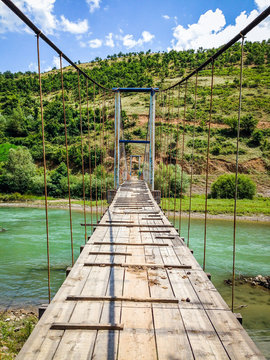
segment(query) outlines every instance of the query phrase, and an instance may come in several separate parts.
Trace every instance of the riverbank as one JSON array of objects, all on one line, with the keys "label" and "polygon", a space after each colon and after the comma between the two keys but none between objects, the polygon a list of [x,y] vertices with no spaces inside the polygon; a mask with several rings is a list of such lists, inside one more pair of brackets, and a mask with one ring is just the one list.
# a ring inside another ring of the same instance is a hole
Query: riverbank
[{"label": "riverbank", "polygon": [[34,327],[38,320],[37,315],[37,309],[33,308],[29,309],[30,308],[26,309],[0,310],[0,359],[7,360],[14,359],[31,333]]},{"label": "riverbank", "polygon": [[[29,208],[44,208],[44,200],[26,200],[28,201],[14,202],[0,202],[0,207],[8,208],[6,207]],[[237,215],[237,219],[241,221],[266,222],[270,222],[270,215],[263,213],[255,213],[253,214],[249,213],[250,208],[245,215],[242,210]],[[224,210],[224,212],[216,213],[211,213],[211,207],[207,216],[208,219],[225,220],[233,220],[233,212],[228,212],[228,209]],[[68,200],[64,199],[57,199],[55,200],[48,200],[48,205],[50,209],[69,209]],[[92,211],[95,213],[100,213],[104,212],[108,205],[105,201],[101,207],[101,201],[98,201],[97,207],[95,201],[92,205],[92,210],[90,205],[86,205],[86,212],[89,213]],[[201,200],[198,207],[194,202],[193,207],[193,211],[191,211],[191,217],[197,219],[203,219],[205,216],[203,207],[201,205]],[[79,200],[72,200],[72,211],[83,211],[84,207],[83,202]],[[165,198],[163,201],[164,210],[170,217],[174,217],[173,206],[169,206]],[[183,201],[183,210],[181,214],[182,218],[189,218],[189,213],[185,206],[185,201]],[[228,199],[219,199],[221,205],[228,201]],[[270,202],[267,197],[267,204],[264,204],[270,207]],[[214,212],[218,212],[218,208],[214,209]],[[180,217],[176,212],[176,218]],[[210,199],[213,200],[217,201],[217,199]],[[170,208],[169,212],[166,210]],[[171,199],[170,205],[173,200]],[[212,211],[213,209],[213,203],[212,205]],[[179,202],[179,199],[176,200]],[[209,206],[211,206],[211,202]]]}]

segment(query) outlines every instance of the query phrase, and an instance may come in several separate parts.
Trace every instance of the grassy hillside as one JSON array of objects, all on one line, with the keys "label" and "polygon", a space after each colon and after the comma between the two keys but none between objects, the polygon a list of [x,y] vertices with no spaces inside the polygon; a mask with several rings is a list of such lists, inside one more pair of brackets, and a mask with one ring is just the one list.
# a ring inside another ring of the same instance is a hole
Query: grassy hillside
[{"label": "grassy hillside", "polygon": [[[269,187],[270,123],[269,97],[270,92],[270,40],[259,43],[245,43],[241,141],[240,146],[240,171],[251,175],[257,182],[259,192],[266,193]],[[157,86],[162,89],[178,81],[214,53],[216,49],[206,50],[200,49],[196,52],[191,50],[185,51],[153,54],[149,51],[145,52],[113,55],[104,60],[98,58],[90,63],[80,64],[83,70],[95,80],[109,88],[116,87],[144,87]],[[6,72],[0,75],[0,176],[5,170],[9,149],[23,146],[28,148],[37,166],[37,175],[41,176],[42,150],[38,76],[34,73],[16,73]],[[240,44],[236,44],[215,62],[215,72],[213,98],[213,111],[210,150],[211,154],[210,171],[212,180],[219,174],[234,171],[236,144],[235,121],[238,109]],[[55,69],[42,75],[42,84],[44,95],[44,110],[48,167],[53,171],[65,160],[64,132],[60,72]],[[178,113],[178,89],[166,94],[160,93],[157,100],[156,135],[157,158],[170,159],[175,163]],[[95,109],[93,109],[93,86],[89,86],[90,104],[90,124],[92,145],[97,151],[97,166],[99,165],[102,152],[100,141],[102,117],[105,119],[105,140],[108,154],[105,160],[105,169],[110,172],[113,165],[114,100],[112,96],[96,90]],[[209,106],[211,70],[206,69],[199,74],[195,152],[195,189],[200,193],[204,178],[207,131],[206,127],[209,116]],[[80,171],[80,132],[79,97],[77,85],[77,73],[67,66],[64,70],[64,80],[71,167],[74,175]],[[148,94],[122,94],[122,106],[124,118],[124,136],[130,139],[145,138],[149,100]],[[185,135],[185,171],[190,172],[194,111],[194,79],[188,84],[186,117],[187,123]],[[86,84],[81,77],[82,114],[85,137],[85,153],[87,153],[86,139],[87,135]],[[138,145],[126,147],[127,152],[142,154],[145,149]],[[184,89],[180,89],[180,120],[184,115]],[[92,170],[98,172],[95,168],[94,149],[91,153],[92,163]],[[97,132],[96,140],[93,131],[95,125]],[[85,165],[88,172],[88,161],[86,156]],[[168,119],[166,126],[163,121],[164,116]],[[180,125],[180,134],[184,128]]]}]

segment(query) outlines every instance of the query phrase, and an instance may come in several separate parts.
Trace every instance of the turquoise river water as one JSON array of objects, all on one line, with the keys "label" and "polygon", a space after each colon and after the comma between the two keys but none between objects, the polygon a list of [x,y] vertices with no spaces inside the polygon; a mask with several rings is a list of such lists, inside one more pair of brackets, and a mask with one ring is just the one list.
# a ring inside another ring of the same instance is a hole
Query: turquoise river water
[{"label": "turquoise river water", "polygon": [[[47,269],[45,223],[44,209],[30,208],[0,208],[0,224],[6,231],[0,233],[0,277],[1,281],[0,294],[0,308],[23,307],[40,304],[47,301]],[[237,227],[237,248],[236,265],[237,273],[250,276],[263,275],[270,275],[270,224],[264,223],[239,221]],[[243,316],[243,325],[266,357],[270,359],[270,291],[258,287],[254,288],[249,285],[237,285],[235,293],[235,300],[236,312],[241,312]],[[207,230],[206,270],[212,274],[212,281],[230,306],[231,300],[231,287],[224,284],[224,279],[231,278],[232,258],[232,238],[233,230],[232,221],[224,220],[209,220]],[[69,214],[67,210],[57,209],[49,209],[49,215],[51,274],[51,281],[52,293],[55,294],[65,278],[65,269],[71,262],[69,223]],[[194,255],[201,265],[203,256],[203,242],[204,220],[200,219],[193,219],[191,225],[190,247],[194,250]],[[80,225],[83,220],[83,213],[73,211],[74,253],[78,257],[80,245],[84,243],[84,229]],[[181,236],[187,236],[187,219],[182,219],[183,224]],[[87,219],[90,223],[90,214]],[[93,222],[97,222],[94,216]]]}]

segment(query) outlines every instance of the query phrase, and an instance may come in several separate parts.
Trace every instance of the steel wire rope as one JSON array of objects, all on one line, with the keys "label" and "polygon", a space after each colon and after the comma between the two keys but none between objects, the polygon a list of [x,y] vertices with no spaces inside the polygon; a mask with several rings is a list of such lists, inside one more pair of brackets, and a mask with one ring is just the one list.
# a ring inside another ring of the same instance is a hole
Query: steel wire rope
[{"label": "steel wire rope", "polygon": [[239,149],[240,127],[241,110],[242,104],[242,92],[243,72],[243,68],[244,46],[244,37],[242,34],[241,49],[240,72],[239,96],[238,114],[237,133],[236,156],[235,184],[234,205],[234,213],[233,236],[233,255],[232,278],[232,313],[234,310],[234,306],[235,286],[235,272],[236,250],[236,224],[237,206],[238,184],[238,178],[239,156]]},{"label": "steel wire rope", "polygon": [[87,235],[86,216],[86,210],[85,191],[85,177],[84,162],[84,158],[83,139],[83,134],[82,115],[81,96],[80,78],[80,74],[78,70],[77,74],[78,76],[78,90],[79,104],[80,124],[80,129],[81,149],[81,157],[82,175],[83,195],[83,208],[84,218],[85,238],[85,244],[87,241]]},{"label": "steel wire rope", "polygon": [[102,137],[102,99],[100,87],[98,93],[99,97],[99,137],[100,155],[100,194],[101,208],[101,212],[100,219],[103,213],[103,184],[102,180],[103,176],[103,156]]},{"label": "steel wire rope", "polygon": [[175,227],[176,217],[176,201],[177,183],[177,175],[178,157],[178,153],[179,147],[178,149],[179,141],[179,132],[180,114],[180,85],[178,86],[177,107],[178,107],[177,112],[177,122],[176,139],[176,143],[175,162],[175,180],[174,199],[174,215],[173,219],[174,225]]},{"label": "steel wire rope", "polygon": [[81,69],[66,55],[45,35],[44,35],[42,31],[36,27],[36,26],[18,7],[10,0],[2,0],[3,3],[14,13],[38,36],[50,46],[60,57],[61,54],[63,58],[82,75],[86,78],[88,78],[90,81],[106,91],[113,92],[113,90],[105,87],[97,82],[93,79],[91,78]]},{"label": "steel wire rope", "polygon": [[71,199],[70,180],[70,169],[69,164],[68,143],[67,132],[66,113],[65,102],[64,85],[62,59],[62,55],[60,55],[60,63],[61,83],[62,94],[63,114],[64,122],[65,136],[65,140],[66,158],[67,174],[68,190],[69,210],[70,229],[71,243],[71,247],[72,267],[74,264],[74,257],[73,238],[72,217]]},{"label": "steel wire rope", "polygon": [[88,79],[86,79],[86,87],[87,107],[87,119],[88,139],[88,150],[89,170],[89,190],[90,208],[91,228],[91,234],[93,231],[93,213],[92,194],[92,164],[91,151],[92,149],[91,144],[90,131],[89,112],[89,86]]},{"label": "steel wire rope", "polygon": [[[147,160],[147,147],[150,145],[146,143],[145,145],[144,158],[142,171],[144,180],[146,180],[147,182],[146,175],[144,175],[147,170],[145,170],[145,164]],[[148,138],[149,132],[150,120],[149,122],[150,118],[150,109],[149,112],[147,127],[146,140],[147,142]]]},{"label": "steel wire rope", "polygon": [[95,87],[96,86],[94,83],[93,88],[93,101],[94,119],[94,142],[95,140],[94,148],[94,158],[95,170],[94,168],[95,174],[95,199],[96,215],[97,223],[98,221],[98,206],[97,191],[98,193],[97,184],[97,174],[96,176],[97,171],[96,166],[97,168],[97,143],[96,124],[96,109],[95,96],[96,98]]},{"label": "steel wire rope", "polygon": [[[106,159],[110,158],[109,157],[109,150],[108,146],[109,142],[108,131],[108,112],[107,110],[109,101],[107,100],[106,102],[106,98],[105,93],[104,91],[105,103],[105,119],[106,123],[105,130],[106,146],[105,145]],[[107,198],[108,184],[108,180],[106,175],[105,178],[105,192],[106,196],[105,197],[105,201]],[[105,208],[107,209],[107,204]]]},{"label": "steel wire rope", "polygon": [[[171,163],[172,159],[171,155],[171,151],[173,131],[173,124],[170,123],[170,118],[172,117],[173,119],[173,90],[171,90],[170,93],[169,109],[168,118],[168,132],[169,130],[168,139],[168,153],[169,157],[168,174],[168,217],[170,213],[170,209],[171,189]],[[172,105],[171,103],[172,101]],[[171,113],[172,110],[172,114]]]},{"label": "steel wire rope", "polygon": [[45,136],[44,121],[43,104],[42,85],[41,76],[40,57],[39,34],[37,34],[37,52],[38,64],[39,84],[40,106],[41,115],[42,135],[43,158],[44,176],[44,183],[45,203],[46,225],[46,240],[47,256],[47,279],[48,293],[48,297],[49,303],[51,302],[51,298],[50,277],[50,257],[49,234],[49,229],[48,206],[47,187],[46,164],[46,157]]},{"label": "steel wire rope", "polygon": [[184,167],[184,163],[185,143],[185,137],[186,119],[186,115],[187,95],[187,89],[188,81],[186,81],[185,85],[184,104],[184,108],[183,125],[182,142],[182,146],[181,165],[181,170],[180,189],[180,197],[179,216],[179,236],[181,236],[182,218],[182,207],[183,187],[183,177],[184,173],[183,169]]},{"label": "steel wire rope", "polygon": [[205,195],[205,211],[204,232],[204,244],[203,265],[203,270],[205,270],[206,264],[206,251],[207,231],[207,215],[208,207],[207,209],[208,203],[208,190],[209,170],[209,164],[210,144],[211,125],[212,117],[213,97],[213,93],[214,73],[214,59],[212,62],[211,76],[211,80],[210,101],[209,115],[208,130],[207,150],[206,167],[206,174]]},{"label": "steel wire rope", "polygon": [[[165,215],[166,213],[167,202],[168,192],[168,178],[167,174],[168,168],[168,126],[167,118],[169,113],[169,107],[168,109],[169,103],[169,92],[170,91],[166,92],[166,105],[168,106],[165,106],[165,168],[164,175],[165,173],[164,185],[165,183],[164,193],[165,195],[164,200]],[[166,107],[167,109],[167,115],[166,112]],[[168,214],[168,209],[167,211],[167,216]],[[163,173],[162,171],[162,175],[163,177]]]},{"label": "steel wire rope", "polygon": [[171,86],[164,89],[159,89],[159,92],[164,92],[170,89],[175,87],[180,84],[184,83],[186,81],[198,72],[203,69],[208,65],[210,64],[221,55],[228,49],[233,45],[243,38],[241,37],[246,35],[254,28],[264,20],[270,15],[270,6],[269,6],[251,22],[243,29],[228,42],[224,45],[204,62],[194,70],[186,76],[176,83]]},{"label": "steel wire rope", "polygon": [[[164,130],[163,122],[164,120],[164,107],[165,93],[162,93],[160,99],[162,103],[161,118],[161,125],[160,134],[161,132],[160,139],[160,158],[161,162],[159,165],[159,169],[160,193],[160,199],[161,197],[160,205],[163,203],[164,191],[162,178],[163,170],[163,161],[164,157],[163,148],[163,141],[161,141],[163,132]],[[162,96],[163,94],[163,97],[161,97]]]},{"label": "steel wire rope", "polygon": [[195,137],[195,127],[197,119],[197,98],[198,78],[198,71],[196,74],[195,82],[195,86],[194,105],[194,117],[193,124],[192,143],[192,152],[191,156],[190,181],[190,185],[189,202],[188,221],[188,232],[187,245],[189,248],[190,240],[190,235],[191,215],[191,211],[192,197],[193,173],[194,157]]}]

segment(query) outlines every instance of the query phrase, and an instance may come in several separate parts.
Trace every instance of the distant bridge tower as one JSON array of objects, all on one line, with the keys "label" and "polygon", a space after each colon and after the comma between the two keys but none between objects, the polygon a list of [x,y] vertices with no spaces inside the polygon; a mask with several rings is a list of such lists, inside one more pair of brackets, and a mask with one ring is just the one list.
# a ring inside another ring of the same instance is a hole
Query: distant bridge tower
[{"label": "distant bridge tower", "polygon": [[[112,88],[115,93],[115,137],[114,160],[114,186],[117,190],[119,186],[120,172],[120,143],[134,143],[149,144],[149,154],[145,160],[144,158],[144,164],[147,160],[147,171],[144,171],[144,180],[146,180],[151,190],[154,190],[154,176],[155,154],[155,93],[160,89],[156,88]],[[120,139],[121,125],[121,99],[120,92],[150,92],[150,103],[149,116],[148,131],[147,140],[130,140]]]}]

